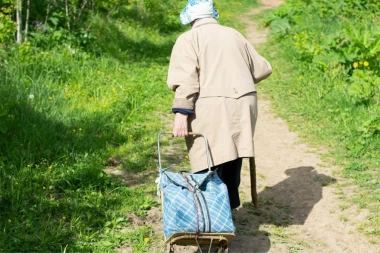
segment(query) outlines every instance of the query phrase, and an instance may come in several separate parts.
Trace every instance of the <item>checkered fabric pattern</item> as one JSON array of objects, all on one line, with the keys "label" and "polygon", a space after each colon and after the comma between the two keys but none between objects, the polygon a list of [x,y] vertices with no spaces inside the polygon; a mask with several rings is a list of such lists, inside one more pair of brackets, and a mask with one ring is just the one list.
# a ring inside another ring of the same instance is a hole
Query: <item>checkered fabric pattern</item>
[{"label": "checkered fabric pattern", "polygon": [[[197,227],[201,233],[208,232],[219,232],[230,233],[235,231],[229,201],[227,188],[215,172],[199,174],[186,173],[187,182],[182,173],[167,172],[162,170],[160,173],[160,180],[159,184],[163,195],[163,228],[166,240],[175,233],[180,232],[196,232]],[[197,197],[196,204],[193,193],[189,189],[188,182],[194,190]],[[198,227],[197,225],[197,212],[198,214]]]}]

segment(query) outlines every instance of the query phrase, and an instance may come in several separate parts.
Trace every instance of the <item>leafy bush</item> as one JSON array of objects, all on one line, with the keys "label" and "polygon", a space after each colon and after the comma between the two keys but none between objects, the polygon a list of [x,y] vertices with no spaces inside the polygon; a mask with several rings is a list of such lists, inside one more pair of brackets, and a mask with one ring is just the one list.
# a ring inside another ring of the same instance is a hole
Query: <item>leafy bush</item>
[{"label": "leafy bush", "polygon": [[[347,73],[346,81],[352,85],[347,85],[348,94],[352,96],[354,101],[361,100],[377,102],[375,98],[379,88],[377,78],[380,74],[380,64],[378,60],[380,53],[380,26],[376,15],[380,13],[380,5],[378,2],[345,0],[338,3],[328,2],[320,0],[308,4],[297,0],[293,0],[283,7],[275,11],[268,16],[266,24],[271,26],[272,35],[293,37],[293,45],[300,60],[315,64],[317,68],[324,71],[328,68],[334,67],[340,69],[342,65]],[[366,69],[365,74],[361,71],[353,71],[363,67]],[[296,11],[304,8],[305,12]],[[367,19],[360,19],[365,16]]]},{"label": "leafy bush", "polygon": [[[380,88],[380,77],[376,75],[373,71],[365,70],[355,69],[350,79],[351,82],[348,88],[348,93],[355,101],[368,103],[372,101],[377,104],[380,102],[379,98]],[[361,64],[365,66],[369,63],[365,61]],[[357,66],[361,63],[356,63]]]},{"label": "leafy bush", "polygon": [[12,19],[13,5],[11,5],[12,1],[4,1],[4,6],[1,7],[0,12],[0,46],[3,46],[13,41],[14,37],[14,33],[16,26],[15,22]]}]

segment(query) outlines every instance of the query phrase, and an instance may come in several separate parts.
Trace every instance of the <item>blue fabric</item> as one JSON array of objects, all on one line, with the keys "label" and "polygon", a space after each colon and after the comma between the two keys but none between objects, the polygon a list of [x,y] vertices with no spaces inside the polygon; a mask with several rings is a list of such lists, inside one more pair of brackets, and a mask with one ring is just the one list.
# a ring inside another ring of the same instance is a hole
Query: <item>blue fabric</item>
[{"label": "blue fabric", "polygon": [[216,9],[212,0],[188,0],[188,2],[186,6],[182,11],[180,14],[180,20],[182,24],[188,24],[197,19],[206,18],[218,18],[219,16],[217,9]]},{"label": "blue fabric", "polygon": [[194,110],[189,109],[173,108],[172,107],[172,112],[174,113],[189,114],[193,114],[194,112]]},{"label": "blue fabric", "polygon": [[[200,173],[200,174],[187,172],[184,174],[180,173],[168,172],[161,169],[159,183],[160,188],[163,193],[163,229],[166,240],[175,233],[182,232],[196,232],[198,227],[199,232],[231,233],[235,233],[235,227],[233,223],[227,188],[215,172]],[[191,189],[193,189],[197,198],[195,199]]]}]

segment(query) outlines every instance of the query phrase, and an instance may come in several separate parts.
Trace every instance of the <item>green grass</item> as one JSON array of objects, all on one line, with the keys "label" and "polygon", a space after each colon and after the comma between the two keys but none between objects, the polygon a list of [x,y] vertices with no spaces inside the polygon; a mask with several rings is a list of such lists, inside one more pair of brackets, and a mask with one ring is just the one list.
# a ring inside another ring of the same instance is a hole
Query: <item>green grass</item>
[{"label": "green grass", "polygon": [[150,206],[156,204],[153,200],[154,187],[139,187],[134,189],[127,187],[121,187],[117,180],[109,178],[103,171],[108,157],[119,156],[122,162],[121,169],[133,172],[155,169],[155,132],[162,128],[163,123],[152,110],[169,111],[169,101],[164,99],[171,93],[161,87],[165,80],[165,67],[155,63],[148,68],[141,63],[121,64],[117,60],[106,58],[95,59],[83,52],[70,56],[63,47],[49,52],[34,52],[29,55],[34,59],[17,67],[18,55],[14,55],[15,68],[8,68],[5,76],[7,85],[2,87],[2,96],[6,98],[5,103],[7,128],[1,136],[0,183],[1,190],[0,201],[0,211],[2,234],[0,241],[0,251],[58,251],[62,246],[67,252],[92,251],[104,252],[129,239],[133,234],[125,235],[117,231],[122,227],[130,226],[126,214],[132,212],[143,215]]},{"label": "green grass", "polygon": [[[175,17],[176,21],[166,19],[153,25],[130,10],[120,12],[105,23],[103,19],[95,16],[93,20],[92,44],[87,47],[79,48],[54,41],[48,35],[37,37],[24,45],[0,48],[0,252],[115,252],[118,246],[127,245],[135,252],[148,252],[160,240],[149,225],[134,227],[128,219],[132,212],[144,220],[150,207],[159,205],[155,199],[155,185],[151,177],[145,177],[142,185],[130,179],[125,186],[120,178],[107,175],[103,169],[112,167],[131,177],[144,173],[156,171],[156,137],[158,132],[167,126],[166,115],[170,115],[173,93],[166,87],[166,75],[171,49],[178,35],[189,27],[182,27],[177,19],[183,3],[171,2],[170,11],[177,10],[169,18]],[[253,6],[253,2],[246,0],[238,3],[228,0],[219,5],[221,23],[239,28],[243,25],[238,22],[239,14]]]}]

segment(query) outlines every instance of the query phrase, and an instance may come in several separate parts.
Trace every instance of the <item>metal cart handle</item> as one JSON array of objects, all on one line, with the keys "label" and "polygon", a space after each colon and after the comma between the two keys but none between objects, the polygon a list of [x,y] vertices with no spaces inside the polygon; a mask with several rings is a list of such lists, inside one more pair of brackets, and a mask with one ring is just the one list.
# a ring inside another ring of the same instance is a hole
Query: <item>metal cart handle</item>
[{"label": "metal cart handle", "polygon": [[[206,154],[208,167],[208,171],[211,171],[210,161],[210,157],[208,147],[208,141],[206,137],[203,134],[199,133],[189,132],[188,135],[191,135],[200,136],[204,138],[206,150]],[[162,167],[161,158],[160,143],[160,139],[161,135],[166,134],[171,134],[169,133],[164,132],[166,131],[162,131],[158,134],[157,145],[158,152],[159,168],[161,171]]]}]

